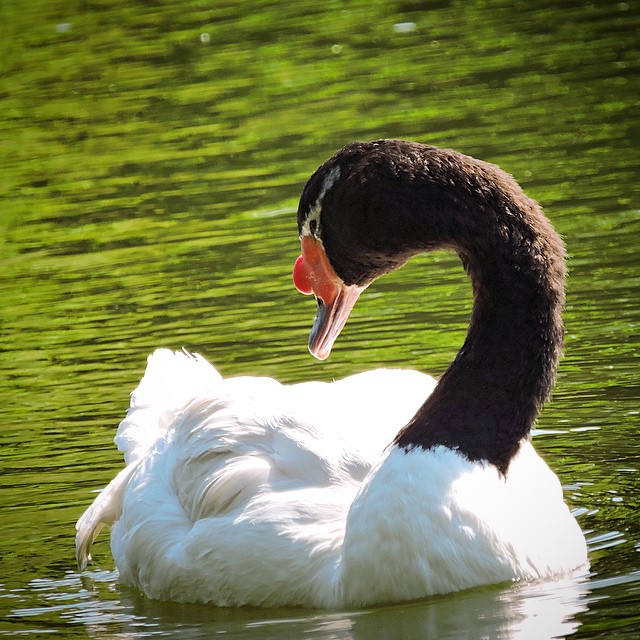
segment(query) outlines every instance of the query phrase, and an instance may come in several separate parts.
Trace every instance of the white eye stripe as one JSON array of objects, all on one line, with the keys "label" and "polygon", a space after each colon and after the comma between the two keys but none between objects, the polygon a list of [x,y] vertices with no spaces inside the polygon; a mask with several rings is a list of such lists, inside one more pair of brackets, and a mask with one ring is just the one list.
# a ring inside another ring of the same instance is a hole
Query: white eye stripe
[{"label": "white eye stripe", "polygon": [[[325,178],[319,195],[315,203],[310,209],[308,214],[303,223],[300,238],[311,235],[319,237],[320,225],[320,217],[323,200],[327,193],[333,186],[340,177],[340,166],[334,166]],[[312,233],[312,225],[314,228]]]},{"label": "white eye stripe", "polygon": [[[301,237],[316,235],[320,227],[321,200],[320,197],[311,208],[302,226],[301,233]],[[313,223],[314,229],[314,234],[311,229]]]}]

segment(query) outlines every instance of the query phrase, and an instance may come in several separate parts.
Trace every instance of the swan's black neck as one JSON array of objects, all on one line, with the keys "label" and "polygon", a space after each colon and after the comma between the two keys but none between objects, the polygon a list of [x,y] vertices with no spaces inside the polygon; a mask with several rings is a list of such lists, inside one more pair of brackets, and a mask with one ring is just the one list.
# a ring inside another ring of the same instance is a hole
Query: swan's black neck
[{"label": "swan's black neck", "polygon": [[[395,443],[403,448],[445,446],[457,450],[472,460],[486,460],[505,473],[523,438],[527,438],[541,406],[550,394],[562,345],[565,265],[563,243],[536,203],[524,195],[516,181],[496,167],[451,151],[400,141],[380,141],[347,146],[319,170],[321,180],[314,188],[313,177],[305,191],[313,204],[315,191],[322,190],[321,231],[323,243],[336,272],[349,284],[363,284],[399,266],[416,253],[442,248],[458,252],[473,284],[474,306],[469,330],[464,345],[434,391],[407,426],[396,436]],[[326,171],[333,169],[331,188],[327,188]]]},{"label": "swan's black neck", "polygon": [[477,259],[469,269],[475,290],[475,303],[469,331],[463,346],[434,391],[407,426],[397,436],[395,442],[404,449],[418,446],[426,449],[441,445],[458,450],[471,460],[486,460],[505,473],[523,438],[527,437],[541,407],[550,394],[562,345],[562,289],[550,288],[548,280],[542,283],[526,278],[518,267],[525,271],[528,260],[524,258],[509,266],[514,270],[489,276],[497,267]]}]

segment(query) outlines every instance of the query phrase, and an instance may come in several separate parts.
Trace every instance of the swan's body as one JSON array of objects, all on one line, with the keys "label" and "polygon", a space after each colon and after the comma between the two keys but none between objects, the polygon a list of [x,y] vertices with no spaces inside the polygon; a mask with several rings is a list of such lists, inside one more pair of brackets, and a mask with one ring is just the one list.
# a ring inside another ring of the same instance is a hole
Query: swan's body
[{"label": "swan's body", "polygon": [[[76,544],[79,565],[86,566],[92,541],[104,523],[112,526],[111,547],[121,579],[153,598],[232,605],[343,607],[407,600],[501,581],[558,576],[587,566],[585,539],[564,502],[559,480],[534,451],[528,435],[538,409],[550,389],[560,348],[564,269],[561,244],[537,208],[499,170],[457,154],[394,140],[347,147],[311,177],[302,199],[298,217],[304,250],[294,275],[299,290],[315,293],[321,303],[309,348],[323,359],[361,291],[375,277],[399,265],[414,253],[444,245],[459,252],[474,282],[476,305],[466,345],[436,388],[432,378],[415,372],[378,370],[329,384],[311,383],[288,386],[263,378],[224,379],[201,357],[161,350],[154,354],[115,439],[128,463],[79,520]],[[469,202],[486,216],[487,194],[500,179],[490,201],[504,199],[480,242]],[[419,196],[428,195],[445,213],[452,200],[463,213],[463,223],[429,219]],[[398,218],[375,219],[383,205],[385,181],[390,184]],[[446,161],[460,164],[455,175],[463,181],[452,198]],[[360,201],[366,202],[374,217],[358,217]],[[523,311],[511,309],[516,293]],[[376,186],[368,178],[378,171]],[[338,217],[335,201],[344,205]],[[470,231],[468,242],[460,228]]]},{"label": "swan's body", "polygon": [[[315,382],[286,386],[268,378],[243,377],[224,379],[201,357],[161,350],[150,356],[146,374],[132,397],[131,407],[115,438],[129,465],[106,487],[78,524],[78,554],[86,564],[90,544],[103,523],[112,524],[112,550],[122,581],[139,586],[148,596],[159,599],[211,601],[219,605],[262,605],[309,604],[328,607],[338,606],[338,569],[347,513],[363,481],[397,431],[411,418],[436,381],[415,371],[375,370],[332,383]],[[375,389],[375,394],[365,408],[354,402],[353,398]]]}]

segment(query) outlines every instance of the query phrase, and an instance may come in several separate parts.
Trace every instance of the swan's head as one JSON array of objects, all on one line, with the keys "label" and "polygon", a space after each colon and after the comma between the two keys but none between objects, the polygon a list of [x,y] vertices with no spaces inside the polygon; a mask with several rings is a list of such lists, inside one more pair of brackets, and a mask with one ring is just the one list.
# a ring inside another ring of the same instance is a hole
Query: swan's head
[{"label": "swan's head", "polygon": [[315,295],[318,305],[317,315],[309,338],[309,351],[321,361],[328,357],[332,348],[361,292],[377,277],[402,265],[412,253],[398,243],[396,229],[392,234],[388,226],[389,214],[392,207],[396,189],[386,190],[389,184],[387,170],[393,158],[393,141],[379,141],[368,143],[354,143],[344,148],[320,167],[311,177],[304,188],[298,208],[298,227],[302,251],[294,266],[293,277],[295,285],[301,293]]}]

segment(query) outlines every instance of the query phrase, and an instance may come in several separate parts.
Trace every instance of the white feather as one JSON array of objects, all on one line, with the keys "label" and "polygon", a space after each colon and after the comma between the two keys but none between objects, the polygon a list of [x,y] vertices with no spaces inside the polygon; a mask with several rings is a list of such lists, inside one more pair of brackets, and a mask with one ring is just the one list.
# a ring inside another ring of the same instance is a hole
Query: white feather
[{"label": "white feather", "polygon": [[411,599],[492,582],[549,576],[568,572],[587,563],[584,538],[564,502],[558,480],[527,442],[512,463],[506,481],[492,466],[470,461],[448,449],[402,451],[389,444],[433,389],[435,380],[414,371],[376,370],[332,383],[305,383],[286,387],[267,377],[223,379],[202,357],[160,349],[150,356],[146,374],[132,396],[131,406],[115,437],[128,465],[100,494],[78,522],[76,544],[79,566],[87,566],[91,544],[103,524],[111,525],[111,547],[122,581],[137,587],[151,598],[233,605],[341,607]]},{"label": "white feather", "polygon": [[358,605],[416,599],[427,594],[445,593],[485,584],[522,579],[548,578],[586,565],[587,559],[584,537],[563,499],[561,486],[556,476],[536,453],[530,442],[524,441],[510,466],[506,479],[490,464],[469,461],[456,452],[441,446],[427,452],[417,448],[407,452],[393,447],[367,478],[353,504],[347,522],[343,553],[343,597],[346,602]]}]

